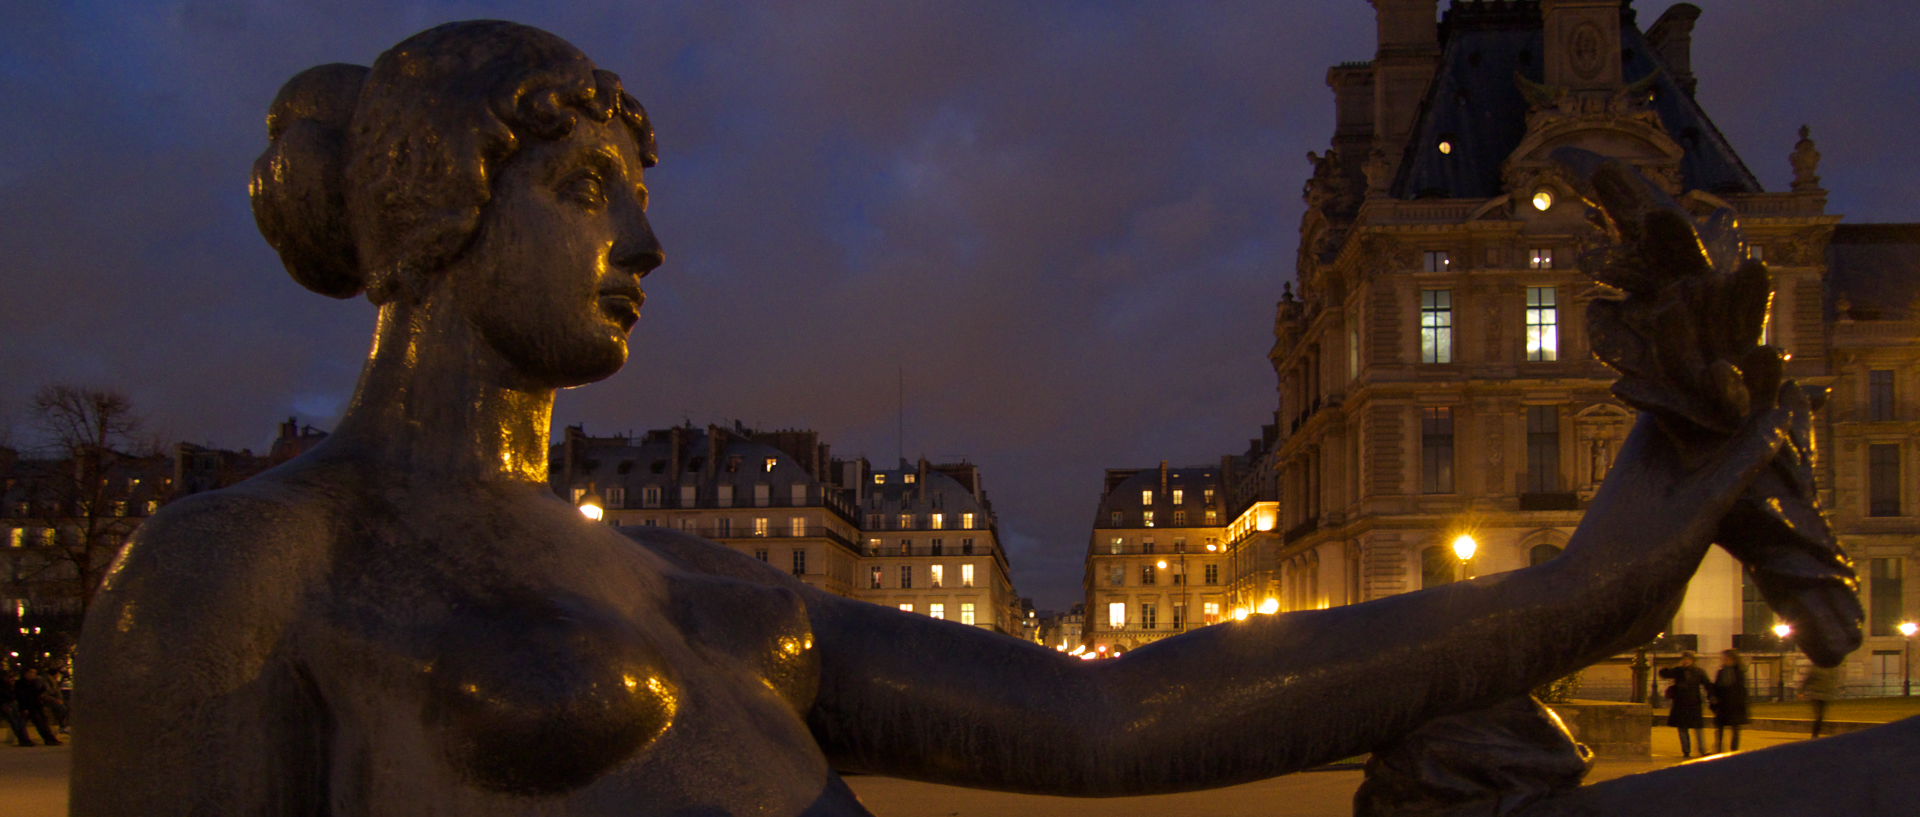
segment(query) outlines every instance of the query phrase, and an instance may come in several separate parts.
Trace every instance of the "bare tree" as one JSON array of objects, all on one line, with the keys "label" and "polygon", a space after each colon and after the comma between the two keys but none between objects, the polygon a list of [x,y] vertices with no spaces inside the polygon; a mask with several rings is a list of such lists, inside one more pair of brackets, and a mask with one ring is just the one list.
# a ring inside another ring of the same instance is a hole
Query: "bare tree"
[{"label": "bare tree", "polygon": [[16,463],[14,515],[31,517],[40,522],[33,550],[40,557],[34,565],[15,563],[15,579],[44,585],[68,585],[62,595],[75,602],[83,615],[118,550],[169,488],[165,461],[136,435],[143,424],[129,400],[118,392],[58,384],[43,387],[31,401],[31,420],[49,454],[48,458]]}]

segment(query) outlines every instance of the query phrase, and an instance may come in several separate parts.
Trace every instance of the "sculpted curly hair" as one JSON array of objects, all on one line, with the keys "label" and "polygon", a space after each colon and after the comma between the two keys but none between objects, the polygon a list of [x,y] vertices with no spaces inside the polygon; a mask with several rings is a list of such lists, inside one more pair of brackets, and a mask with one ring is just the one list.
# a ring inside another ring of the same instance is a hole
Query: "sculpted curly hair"
[{"label": "sculpted curly hair", "polygon": [[527,138],[558,139],[569,135],[582,115],[604,123],[617,116],[633,131],[645,168],[658,161],[653,131],[643,107],[623,91],[618,76],[595,68],[585,55],[563,40],[538,29],[503,21],[472,21],[446,24],[414,35],[380,56],[371,68],[337,63],[311,68],[288,81],[272,103],[267,120],[270,145],[255,163],[250,188],[256,222],[295,280],[316,292],[343,299],[364,290],[375,303],[422,296],[426,278],[457,257],[469,243],[491,198],[491,179]]}]

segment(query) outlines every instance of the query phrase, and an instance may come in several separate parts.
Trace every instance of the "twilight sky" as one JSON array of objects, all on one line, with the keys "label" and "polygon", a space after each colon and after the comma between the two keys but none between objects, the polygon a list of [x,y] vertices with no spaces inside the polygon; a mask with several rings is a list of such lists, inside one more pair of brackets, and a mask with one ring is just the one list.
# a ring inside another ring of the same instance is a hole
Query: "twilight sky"
[{"label": "twilight sky", "polygon": [[[1081,562],[1104,467],[1200,464],[1242,449],[1277,405],[1268,361],[1273,303],[1291,276],[1308,150],[1324,150],[1332,131],[1327,66],[1373,56],[1373,10],[1361,0],[1234,2],[612,2],[64,2],[0,1],[0,440],[27,445],[26,400],[40,384],[63,381],[126,391],[162,439],[262,449],[285,416],[329,428],[349,395],[372,327],[372,306],[314,296],[292,282],[254,228],[246,193],[247,171],[265,143],[263,113],[284,79],[319,62],[365,63],[409,34],[446,20],[500,17],[551,29],[618,74],[655,118],[663,161],[648,177],[668,264],[647,279],[649,297],[627,369],[607,382],[561,394],[555,421],[601,433],[716,421],[818,429],[839,456],[965,458],[981,464],[1022,593],[1053,609],[1078,600]],[[1785,188],[1796,127],[1812,124],[1833,211],[1856,221],[1920,221],[1915,133],[1920,133],[1920,13],[1886,0],[1700,0],[1693,55],[1702,103],[1768,190]],[[904,443],[896,438],[898,372],[905,372]],[[1636,3],[1643,28],[1671,3]]]}]

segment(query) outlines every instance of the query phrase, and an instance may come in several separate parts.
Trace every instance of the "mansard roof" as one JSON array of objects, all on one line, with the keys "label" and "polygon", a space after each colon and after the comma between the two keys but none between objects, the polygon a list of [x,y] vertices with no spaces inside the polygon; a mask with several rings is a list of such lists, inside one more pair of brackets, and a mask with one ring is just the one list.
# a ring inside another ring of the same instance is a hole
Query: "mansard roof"
[{"label": "mansard roof", "polygon": [[[1835,227],[1827,252],[1828,273],[1825,279],[1825,317],[1830,322],[1842,317],[1858,320],[1894,320],[1915,318],[1916,300],[1920,300],[1920,224],[1908,223],[1885,224],[1842,224]],[[1847,315],[1840,315],[1843,303],[1847,308]]]},{"label": "mansard roof", "polygon": [[[1500,167],[1525,137],[1529,106],[1516,79],[1516,73],[1534,82],[1542,81],[1544,48],[1539,4],[1528,0],[1455,3],[1441,23],[1442,56],[1391,191],[1396,198],[1492,198],[1504,193]],[[1758,182],[1692,96],[1683,90],[1668,71],[1662,70],[1652,84],[1652,106],[1665,130],[1684,151],[1680,169],[1685,187],[1716,193],[1762,192]],[[1628,8],[1622,11],[1623,82],[1630,85],[1646,78],[1661,66]],[[1443,140],[1450,142],[1452,152],[1443,154],[1436,147]]]}]

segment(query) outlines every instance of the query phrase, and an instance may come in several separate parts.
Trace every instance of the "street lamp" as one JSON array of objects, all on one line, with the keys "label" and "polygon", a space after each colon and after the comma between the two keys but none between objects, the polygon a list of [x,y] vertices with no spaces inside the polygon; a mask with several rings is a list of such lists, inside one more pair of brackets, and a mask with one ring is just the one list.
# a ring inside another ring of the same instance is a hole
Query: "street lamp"
[{"label": "street lamp", "polygon": [[1903,696],[1911,696],[1911,652],[1913,637],[1920,629],[1920,625],[1912,621],[1901,622],[1898,628],[1905,641],[1905,652],[1903,656]]},{"label": "street lamp", "polygon": [[589,488],[588,492],[581,497],[578,506],[581,513],[589,520],[597,522],[604,518],[604,507],[602,499],[595,489]]},{"label": "street lamp", "polygon": [[1461,580],[1468,578],[1467,573],[1468,564],[1477,551],[1477,540],[1471,535],[1463,532],[1453,540],[1451,544],[1452,549],[1459,561],[1460,575]]}]

